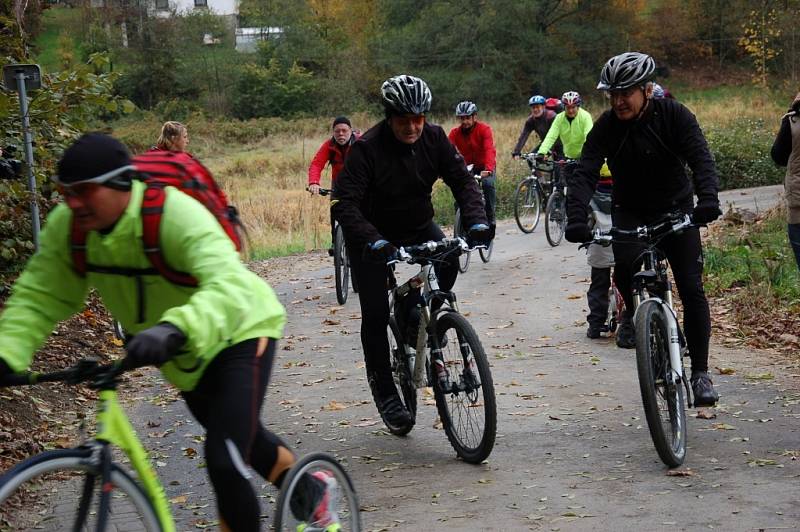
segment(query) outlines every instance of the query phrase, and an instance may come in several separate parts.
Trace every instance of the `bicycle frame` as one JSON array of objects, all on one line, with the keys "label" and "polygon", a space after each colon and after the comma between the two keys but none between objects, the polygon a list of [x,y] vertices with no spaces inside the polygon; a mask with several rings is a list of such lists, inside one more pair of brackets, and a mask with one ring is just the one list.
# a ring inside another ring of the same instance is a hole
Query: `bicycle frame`
[{"label": "bicycle frame", "polygon": [[[174,532],[176,528],[169,507],[169,503],[164,490],[148,458],[147,453],[137,435],[130,421],[119,403],[116,390],[102,390],[98,392],[97,433],[93,441],[97,442],[105,449],[109,443],[121,449],[130,460],[130,465],[136,473],[139,481],[146,494],[152,503],[163,532]],[[107,482],[108,468],[103,466],[103,483]],[[101,498],[107,498],[111,496],[110,492],[103,490]],[[101,501],[101,507],[106,507]]]}]

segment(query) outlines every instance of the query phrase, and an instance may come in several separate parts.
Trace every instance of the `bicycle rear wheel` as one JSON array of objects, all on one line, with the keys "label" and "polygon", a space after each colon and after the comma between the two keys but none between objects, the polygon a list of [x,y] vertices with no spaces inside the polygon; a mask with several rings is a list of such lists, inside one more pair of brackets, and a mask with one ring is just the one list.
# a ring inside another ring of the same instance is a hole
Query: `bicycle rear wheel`
[{"label": "bicycle rear wheel", "polygon": [[312,453],[297,461],[285,476],[278,500],[273,521],[274,531],[286,531],[290,530],[359,532],[361,528],[360,510],[356,492],[351,479],[339,462],[332,456],[325,453]]},{"label": "bicycle rear wheel", "polygon": [[494,239],[492,239],[489,244],[488,247],[479,249],[479,253],[481,260],[485,263],[489,262],[493,251],[494,243]]},{"label": "bicycle rear wheel", "polygon": [[48,451],[32,457],[18,464],[0,478],[0,530],[27,530],[32,529],[59,532],[65,530],[96,530],[101,516],[106,517],[105,530],[145,530],[149,532],[157,532],[163,530],[149,500],[138,484],[123,470],[115,464],[111,465],[111,491],[108,512],[98,512],[101,489],[101,477],[98,467],[92,463],[92,451],[86,447],[73,449]]},{"label": "bicycle rear wheel", "polygon": [[521,231],[525,233],[532,233],[538,225],[541,211],[541,203],[537,185],[535,180],[528,176],[520,181],[516,189],[514,200],[514,213],[516,222]]},{"label": "bicycle rear wheel", "polygon": [[638,312],[635,326],[637,366],[641,394],[650,434],[659,456],[664,463],[670,467],[676,467],[682,464],[685,458],[687,422],[685,408],[685,396],[682,383],[674,381],[669,355],[669,345],[668,324],[664,311],[658,304],[646,304]]},{"label": "bicycle rear wheel", "polygon": [[[412,373],[407,360],[404,343],[395,319],[392,317],[390,319],[387,331],[389,342],[391,357],[391,366],[394,382],[403,403],[406,408],[412,416],[412,421],[415,421],[417,409],[417,391],[413,381]],[[394,435],[406,435],[413,427],[413,422],[407,427],[403,427],[403,431],[394,431],[390,429]]]},{"label": "bicycle rear wheel", "polygon": [[[455,214],[454,231],[454,236],[459,237],[466,238],[466,232],[463,227],[461,218],[460,209],[457,209]],[[464,251],[459,256],[459,271],[465,274],[469,267],[471,255],[470,251]]]},{"label": "bicycle rear wheel", "polygon": [[493,448],[496,435],[496,403],[492,377],[488,362],[479,338],[465,317],[455,312],[445,312],[438,318],[436,327],[444,365],[449,375],[448,389],[442,389],[438,379],[434,378],[434,394],[439,414],[445,431],[452,446],[463,460],[470,463],[479,463],[489,456]]},{"label": "bicycle rear wheel", "polygon": [[337,225],[334,244],[334,257],[335,277],[337,301],[342,305],[346,303],[348,295],[350,273],[345,242],[342,227]]},{"label": "bicycle rear wheel", "polygon": [[545,211],[545,215],[546,219],[545,228],[546,237],[549,244],[554,247],[559,245],[563,237],[566,226],[566,203],[563,192],[559,189],[555,189],[550,195],[548,199]]}]

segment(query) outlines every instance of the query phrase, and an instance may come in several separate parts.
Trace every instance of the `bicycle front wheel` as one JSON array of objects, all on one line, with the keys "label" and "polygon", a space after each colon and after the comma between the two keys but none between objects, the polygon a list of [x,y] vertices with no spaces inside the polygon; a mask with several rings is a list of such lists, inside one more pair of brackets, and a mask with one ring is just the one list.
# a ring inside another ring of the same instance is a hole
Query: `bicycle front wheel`
[{"label": "bicycle front wheel", "polygon": [[686,438],[687,422],[685,408],[685,396],[682,384],[673,378],[669,355],[669,345],[668,324],[664,311],[659,305],[650,303],[639,310],[635,324],[637,368],[641,394],[650,434],[659,456],[664,463],[670,467],[677,467],[683,463],[686,451]]},{"label": "bicycle front wheel", "polygon": [[274,531],[295,531],[299,530],[357,532],[361,530],[360,510],[356,492],[351,479],[339,462],[332,456],[325,453],[312,453],[299,460],[289,471],[283,481],[273,521]]},{"label": "bicycle front wheel", "polygon": [[[105,513],[98,510],[102,487],[99,468],[92,463],[92,451],[86,447],[73,449],[48,451],[22,461],[0,478],[0,530],[28,530],[32,529],[59,532],[65,530],[145,530],[149,532],[160,532],[162,528],[151,503],[139,485],[123,470],[115,464],[111,465],[109,508]],[[100,519],[105,519],[104,526]]]},{"label": "bicycle front wheel", "polygon": [[518,185],[515,192],[514,203],[514,213],[516,222],[521,231],[525,233],[532,233],[539,223],[541,207],[540,195],[537,189],[538,187],[535,180],[531,178],[524,178]]},{"label": "bicycle front wheel", "polygon": [[564,195],[559,189],[555,189],[548,199],[545,211],[545,215],[546,219],[545,228],[546,237],[549,244],[554,247],[559,245],[563,237],[566,226],[566,203]]},{"label": "bicycle front wheel", "polygon": [[337,300],[339,304],[344,305],[347,300],[349,288],[349,284],[350,272],[343,231],[340,225],[338,225],[335,233],[334,252],[335,280]]},{"label": "bicycle front wheel", "polygon": [[[460,211],[460,209],[456,210],[454,226],[454,236],[457,237],[466,238],[466,232],[462,225],[462,221]],[[459,256],[459,271],[465,274],[469,267],[471,255],[470,251],[464,251]]]},{"label": "bicycle front wheel", "polygon": [[464,461],[477,464],[489,456],[493,448],[496,435],[496,403],[492,377],[487,358],[479,339],[473,328],[463,316],[455,312],[445,312],[438,318],[436,327],[448,382],[445,390],[439,378],[434,378],[434,394],[439,414],[445,431],[452,446]]}]

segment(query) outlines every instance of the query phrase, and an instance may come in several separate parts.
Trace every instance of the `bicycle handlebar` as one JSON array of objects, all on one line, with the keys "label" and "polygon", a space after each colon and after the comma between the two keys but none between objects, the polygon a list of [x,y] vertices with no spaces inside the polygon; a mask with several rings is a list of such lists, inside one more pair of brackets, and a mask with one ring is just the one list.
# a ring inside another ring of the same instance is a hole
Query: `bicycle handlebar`
[{"label": "bicycle handlebar", "polygon": [[87,358],[79,361],[73,366],[67,369],[44,373],[33,371],[7,375],[0,378],[0,387],[6,387],[38,384],[44,382],[67,382],[74,385],[93,380],[99,380],[113,379],[127,370],[121,361],[116,361],[110,364],[102,364],[96,359]]},{"label": "bicycle handlebar", "polygon": [[[319,195],[324,196],[330,195],[331,194],[333,190],[331,189],[327,189],[319,187]],[[310,192],[309,187],[306,187],[306,190]]]},{"label": "bicycle handlebar", "polygon": [[596,244],[606,247],[610,245],[614,242],[630,243],[632,241],[622,240],[618,237],[633,237],[639,241],[645,240],[649,241],[657,239],[659,240],[670,234],[677,233],[689,228],[702,226],[704,224],[695,224],[692,220],[690,214],[678,213],[670,213],[663,220],[650,225],[640,226],[634,229],[627,230],[613,227],[605,231],[598,229],[595,230],[593,240],[580,245],[579,248],[586,248],[592,244]]},{"label": "bicycle handlebar", "polygon": [[412,264],[418,261],[431,259],[433,255],[443,255],[459,249],[461,252],[470,250],[466,242],[462,237],[457,237],[453,238],[448,238],[438,241],[430,241],[417,245],[401,247],[397,250],[399,258],[388,262],[389,265],[399,262],[405,262]]}]

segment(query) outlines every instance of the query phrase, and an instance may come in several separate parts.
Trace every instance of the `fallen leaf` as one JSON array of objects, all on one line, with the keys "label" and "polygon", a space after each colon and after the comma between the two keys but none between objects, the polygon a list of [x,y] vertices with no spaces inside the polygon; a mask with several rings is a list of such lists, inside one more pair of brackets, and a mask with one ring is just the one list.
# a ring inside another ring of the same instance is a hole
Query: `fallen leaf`
[{"label": "fallen leaf", "polygon": [[666,472],[666,476],[673,477],[688,477],[695,476],[695,474],[692,470],[687,468],[688,469],[671,469]]}]

